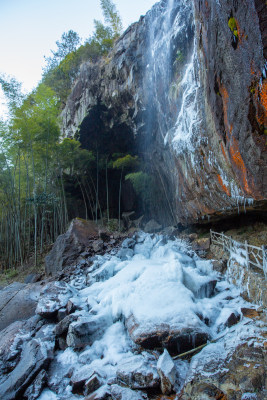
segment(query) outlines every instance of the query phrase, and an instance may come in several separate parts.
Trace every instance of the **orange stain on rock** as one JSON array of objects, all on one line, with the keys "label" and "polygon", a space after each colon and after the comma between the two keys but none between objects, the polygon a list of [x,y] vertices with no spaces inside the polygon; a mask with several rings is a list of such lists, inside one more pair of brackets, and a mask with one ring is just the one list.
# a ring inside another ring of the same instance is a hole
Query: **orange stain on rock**
[{"label": "orange stain on rock", "polygon": [[220,174],[217,174],[217,178],[220,185],[226,194],[230,197],[231,195],[230,191],[227,187],[223,182],[222,178],[221,178]]},{"label": "orange stain on rock", "polygon": [[239,151],[239,147],[238,142],[233,136],[232,141],[232,143],[229,150],[232,163],[235,168],[238,171],[241,182],[244,190],[248,195],[252,195],[252,191],[253,192],[249,186],[249,184],[247,178],[247,170],[245,166],[245,164]]},{"label": "orange stain on rock", "polygon": [[220,143],[221,149],[224,157],[227,161],[227,158],[223,143]]},{"label": "orange stain on rock", "polygon": [[262,124],[265,126],[267,126],[267,82],[265,79],[262,85],[259,89],[259,95],[260,101],[262,108],[262,115],[260,116],[261,120],[261,124]]}]

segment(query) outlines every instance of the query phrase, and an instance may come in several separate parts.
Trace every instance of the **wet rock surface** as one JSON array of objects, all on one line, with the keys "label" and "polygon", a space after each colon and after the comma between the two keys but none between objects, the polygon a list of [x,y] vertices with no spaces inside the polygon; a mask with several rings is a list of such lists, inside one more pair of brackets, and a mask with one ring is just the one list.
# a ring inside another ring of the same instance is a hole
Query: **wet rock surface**
[{"label": "wet rock surface", "polygon": [[35,315],[35,311],[41,288],[40,284],[24,284],[16,282],[0,290],[0,330],[2,330],[13,322],[19,320],[23,320]]},{"label": "wet rock surface", "polygon": [[[237,0],[229,0],[222,2],[211,0],[190,2],[182,0],[172,2],[162,1],[137,23],[131,25],[117,42],[107,61],[82,66],[81,73],[62,113],[64,137],[74,137],[78,131],[82,145],[88,148],[95,134],[94,121],[101,121],[101,133],[114,143],[123,143],[134,148],[134,140],[151,155],[148,161],[158,183],[158,216],[163,222],[201,223],[219,219],[226,215],[236,215],[244,208],[251,210],[266,208],[267,186],[266,176],[267,152],[264,131],[266,124],[266,41],[266,5],[263,0],[246,1],[246,5]],[[237,29],[231,30],[228,22],[232,16]]]}]

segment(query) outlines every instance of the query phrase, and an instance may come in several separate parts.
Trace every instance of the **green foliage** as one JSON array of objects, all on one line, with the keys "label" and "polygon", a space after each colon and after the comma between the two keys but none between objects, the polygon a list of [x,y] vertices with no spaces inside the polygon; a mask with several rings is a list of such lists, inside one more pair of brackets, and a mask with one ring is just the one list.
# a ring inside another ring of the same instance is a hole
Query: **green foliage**
[{"label": "green foliage", "polygon": [[11,113],[18,107],[22,104],[24,97],[22,93],[22,84],[13,77],[2,74],[0,76],[0,83],[8,104],[9,110]]},{"label": "green foliage", "polygon": [[81,149],[81,145],[79,141],[75,140],[76,139],[65,138],[62,142],[57,145],[57,152],[60,162],[61,167],[67,172],[71,175],[80,172],[80,173],[89,168],[90,165],[95,159],[92,152],[84,149]]},{"label": "green foliage", "polygon": [[238,34],[237,25],[236,21],[234,17],[231,17],[228,21],[228,26],[236,38],[238,38]]},{"label": "green foliage", "polygon": [[141,171],[133,173],[126,175],[125,179],[131,181],[132,184],[135,191],[137,195],[141,197],[142,202],[146,205],[147,205],[150,200],[151,196],[152,184],[152,179],[148,174]]},{"label": "green foliage", "polygon": [[184,60],[184,56],[183,54],[179,49],[176,54],[176,60],[177,62],[182,63]]},{"label": "green foliage", "polygon": [[101,5],[105,20],[105,21],[112,30],[113,36],[117,37],[121,34],[122,30],[122,23],[121,18],[118,12],[114,3],[113,4],[111,0],[100,0]]},{"label": "green foliage", "polygon": [[115,161],[113,163],[113,168],[116,169],[131,169],[136,167],[137,165],[138,167],[138,156],[134,156],[134,157],[128,154],[126,156],[119,158]]}]

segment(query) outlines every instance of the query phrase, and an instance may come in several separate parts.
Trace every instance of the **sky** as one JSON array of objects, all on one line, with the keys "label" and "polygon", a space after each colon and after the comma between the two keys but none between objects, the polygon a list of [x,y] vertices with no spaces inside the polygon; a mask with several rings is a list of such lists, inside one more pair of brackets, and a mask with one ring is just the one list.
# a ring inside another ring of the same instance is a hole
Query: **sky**
[{"label": "sky", "polygon": [[[23,83],[23,87],[27,92],[35,87],[41,78],[42,68],[44,65],[44,56],[50,55],[50,49],[56,49],[55,42],[60,39],[62,33],[71,29],[75,31],[84,39],[89,37],[94,28],[93,19],[103,20],[100,4],[100,0],[0,0],[0,73],[15,76],[17,80]],[[123,20],[123,25],[125,29],[132,23],[136,21],[150,9],[158,0],[113,0]],[[4,110],[3,97],[0,91],[0,112]]]}]

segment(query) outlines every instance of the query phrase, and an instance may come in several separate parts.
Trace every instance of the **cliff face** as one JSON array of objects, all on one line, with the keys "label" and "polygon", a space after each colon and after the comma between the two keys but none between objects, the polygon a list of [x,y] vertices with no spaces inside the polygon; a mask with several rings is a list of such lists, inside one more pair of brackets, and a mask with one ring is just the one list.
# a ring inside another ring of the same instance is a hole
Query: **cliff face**
[{"label": "cliff face", "polygon": [[162,0],[138,22],[129,27],[118,41],[108,57],[97,64],[83,64],[79,77],[62,114],[64,136],[74,137],[77,133],[83,146],[89,148],[97,135],[105,135],[111,147],[110,151],[135,149],[144,159],[158,179],[159,189],[162,193],[162,218],[183,223],[200,222],[239,212],[240,206],[255,209],[265,207],[267,197],[266,92],[266,28],[267,15],[265,1],[213,0],[197,0],[190,2],[183,0]]}]

